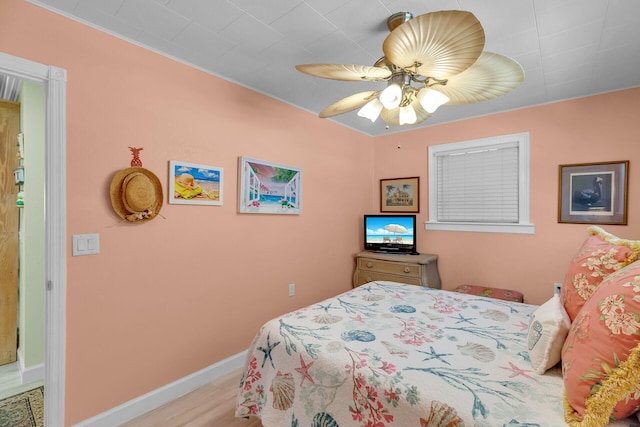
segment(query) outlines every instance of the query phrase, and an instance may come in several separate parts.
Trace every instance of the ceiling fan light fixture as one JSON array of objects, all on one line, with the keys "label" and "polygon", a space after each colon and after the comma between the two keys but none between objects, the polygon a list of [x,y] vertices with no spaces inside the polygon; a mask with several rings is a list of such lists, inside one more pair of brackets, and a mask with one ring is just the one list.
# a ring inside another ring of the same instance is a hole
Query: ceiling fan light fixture
[{"label": "ceiling fan light fixture", "polygon": [[419,124],[426,120],[443,104],[453,106],[485,101],[508,93],[524,81],[524,69],[513,59],[497,54],[483,51],[485,44],[485,32],[479,20],[470,12],[459,10],[445,10],[427,13],[414,18],[410,12],[397,12],[386,21],[390,31],[382,45],[383,56],[372,66],[348,64],[303,64],[295,66],[297,70],[312,76],[336,80],[353,81],[386,82],[385,89],[353,94],[334,103],[320,112],[318,117],[325,118],[360,109],[357,114],[374,122],[379,116],[388,125]]},{"label": "ceiling fan light fixture", "polygon": [[449,101],[449,97],[441,92],[426,87],[418,91],[417,98],[421,105],[425,110],[426,112],[431,113],[435,112],[439,106],[443,105]]},{"label": "ceiling fan light fixture", "polygon": [[399,106],[402,99],[402,89],[400,85],[396,83],[391,83],[381,92],[380,97],[380,101],[384,107],[389,110],[396,108]]},{"label": "ceiling fan light fixture", "polygon": [[417,117],[416,113],[414,109],[411,105],[407,105],[399,108],[399,125],[409,124],[413,124],[417,121]]},{"label": "ceiling fan light fixture", "polygon": [[358,111],[357,115],[369,119],[373,124],[379,116],[381,111],[382,111],[383,105],[378,98],[374,98],[366,104]]}]

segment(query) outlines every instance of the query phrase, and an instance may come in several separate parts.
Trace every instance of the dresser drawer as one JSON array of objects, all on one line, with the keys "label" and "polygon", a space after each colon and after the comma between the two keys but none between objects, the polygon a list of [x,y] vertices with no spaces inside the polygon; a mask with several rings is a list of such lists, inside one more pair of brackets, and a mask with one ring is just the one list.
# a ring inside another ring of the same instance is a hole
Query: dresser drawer
[{"label": "dresser drawer", "polygon": [[[416,264],[407,264],[395,262],[390,262],[372,259],[366,259],[360,258],[358,261],[358,268],[364,272],[370,271],[371,272],[382,272],[396,275],[400,275],[404,277],[414,277],[419,278],[421,274],[420,266]],[[378,279],[382,281],[387,279]]]},{"label": "dresser drawer", "polygon": [[355,282],[355,286],[360,286],[366,283],[373,281],[388,281],[411,284],[421,286],[421,281],[420,277],[414,277],[403,275],[402,276],[375,271],[358,271],[356,275]]},{"label": "dresser drawer", "polygon": [[355,255],[355,267],[352,279],[353,286],[356,287],[374,281],[389,281],[434,288],[441,288],[440,277],[438,271],[437,262],[438,256],[434,254],[408,254],[404,255],[396,254],[380,254],[369,251],[365,251]]}]

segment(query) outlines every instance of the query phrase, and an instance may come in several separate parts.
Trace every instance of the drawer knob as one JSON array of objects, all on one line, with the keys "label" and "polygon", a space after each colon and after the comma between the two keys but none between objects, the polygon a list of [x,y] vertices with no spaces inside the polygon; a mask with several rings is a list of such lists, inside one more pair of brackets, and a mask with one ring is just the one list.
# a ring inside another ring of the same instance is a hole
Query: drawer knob
[{"label": "drawer knob", "polygon": [[369,263],[368,261],[366,265],[368,268],[372,268],[373,267],[373,263],[369,261]]},{"label": "drawer knob", "polygon": [[404,272],[406,273],[410,273],[411,271],[410,267],[406,266],[404,268]]}]

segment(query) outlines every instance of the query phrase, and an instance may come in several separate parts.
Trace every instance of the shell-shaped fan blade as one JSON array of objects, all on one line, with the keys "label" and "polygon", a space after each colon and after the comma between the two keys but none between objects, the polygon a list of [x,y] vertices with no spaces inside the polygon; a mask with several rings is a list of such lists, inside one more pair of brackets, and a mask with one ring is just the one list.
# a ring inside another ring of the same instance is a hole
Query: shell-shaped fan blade
[{"label": "shell-shaped fan blade", "polygon": [[474,103],[489,100],[504,95],[515,88],[524,81],[524,72],[519,63],[512,59],[495,53],[483,52],[478,61],[465,71],[455,76],[449,78],[446,85],[432,87],[434,89],[443,93],[451,99],[445,105],[460,105]]},{"label": "shell-shaped fan blade", "polygon": [[[383,109],[381,112],[380,116],[387,124],[395,126],[400,126],[399,115],[400,107],[391,110]],[[425,111],[418,100],[414,98],[410,105],[414,108],[417,118],[416,122],[410,125],[415,125],[420,123],[424,121],[429,118],[432,114]],[[401,126],[410,126],[408,123]]]},{"label": "shell-shaped fan blade", "polygon": [[469,67],[478,59],[484,47],[485,39],[483,27],[475,16],[471,12],[453,10],[429,13],[419,16],[400,25],[391,32],[384,41],[382,49],[387,59],[397,66],[413,70],[412,66],[417,65],[417,74],[443,79],[460,73]]},{"label": "shell-shaped fan blade", "polygon": [[336,80],[353,81],[377,81],[386,79],[391,75],[391,71],[385,68],[361,65],[343,64],[302,64],[295,67],[298,71],[312,76]]},{"label": "shell-shaped fan blade", "polygon": [[351,95],[336,102],[322,110],[319,115],[320,118],[325,118],[330,117],[352,111],[363,106],[369,102],[374,97],[379,95],[379,91],[366,91]]}]

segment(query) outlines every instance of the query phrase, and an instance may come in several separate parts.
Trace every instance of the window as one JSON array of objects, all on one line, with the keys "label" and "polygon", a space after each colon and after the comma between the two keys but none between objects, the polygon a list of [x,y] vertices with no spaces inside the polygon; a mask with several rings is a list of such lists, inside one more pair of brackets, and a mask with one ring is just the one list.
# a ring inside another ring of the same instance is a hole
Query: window
[{"label": "window", "polygon": [[425,224],[426,230],[471,231],[534,234],[534,226],[529,221],[529,133],[517,134],[431,146],[428,150],[429,188],[429,219]]}]

